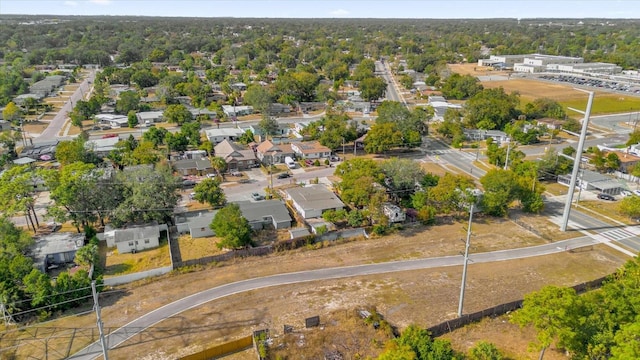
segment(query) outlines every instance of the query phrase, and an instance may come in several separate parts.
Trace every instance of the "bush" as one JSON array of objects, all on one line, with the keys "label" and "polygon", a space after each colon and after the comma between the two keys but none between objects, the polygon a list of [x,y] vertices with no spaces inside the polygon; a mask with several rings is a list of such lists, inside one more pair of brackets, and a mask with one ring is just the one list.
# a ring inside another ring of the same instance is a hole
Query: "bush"
[{"label": "bush", "polygon": [[315,166],[320,166],[320,161],[317,159],[316,159],[313,164]]}]

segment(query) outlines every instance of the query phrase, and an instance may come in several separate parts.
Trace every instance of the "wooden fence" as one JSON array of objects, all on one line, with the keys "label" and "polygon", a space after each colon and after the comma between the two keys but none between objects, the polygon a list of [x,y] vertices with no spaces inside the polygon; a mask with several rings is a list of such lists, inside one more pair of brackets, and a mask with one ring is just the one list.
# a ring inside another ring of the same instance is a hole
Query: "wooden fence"
[{"label": "wooden fence", "polygon": [[250,335],[245,337],[210,348],[194,354],[188,355],[184,357],[179,358],[179,360],[207,360],[224,356],[251,348],[253,345],[253,339],[252,335]]},{"label": "wooden fence", "polygon": [[[437,337],[467,325],[481,320],[486,317],[492,317],[499,316],[518,309],[522,307],[523,299],[499,305],[470,314],[466,314],[461,317],[443,322],[427,329],[433,337]],[[604,282],[609,276],[600,278],[573,286],[573,288],[578,294],[601,287]]]}]

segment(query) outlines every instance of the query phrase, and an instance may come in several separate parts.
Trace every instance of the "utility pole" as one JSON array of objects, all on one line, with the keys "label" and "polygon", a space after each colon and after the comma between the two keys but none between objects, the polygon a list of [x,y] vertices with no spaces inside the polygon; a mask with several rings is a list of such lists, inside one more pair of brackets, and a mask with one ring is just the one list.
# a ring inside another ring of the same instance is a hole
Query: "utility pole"
[{"label": "utility pole", "polygon": [[100,308],[98,300],[98,294],[96,288],[96,284],[93,280],[91,284],[94,303],[94,309],[96,313],[98,330],[99,330],[100,341],[102,349],[103,355],[104,360],[108,360],[108,350],[105,337],[104,338],[103,325],[101,318]]},{"label": "utility pole", "polygon": [[576,90],[589,93],[587,107],[585,112],[570,108],[572,110],[584,114],[581,132],[577,147],[573,165],[572,175],[566,199],[561,226],[561,231],[566,231],[571,209],[572,202],[578,175],[580,168],[581,159],[588,128],[588,124],[594,96],[594,91],[587,91],[575,88]]},{"label": "utility pole", "polygon": [[465,246],[464,258],[462,278],[459,303],[458,310],[458,317],[462,316],[464,298],[465,292],[466,280],[468,261],[471,233],[471,229],[474,205],[472,202],[469,211],[469,221],[467,230],[467,234]]},{"label": "utility pole", "polygon": [[504,166],[504,170],[507,170],[508,166],[509,157],[510,151],[510,143],[511,143],[510,139],[507,140],[509,140],[507,144],[508,144],[508,148],[507,150],[505,162]]}]

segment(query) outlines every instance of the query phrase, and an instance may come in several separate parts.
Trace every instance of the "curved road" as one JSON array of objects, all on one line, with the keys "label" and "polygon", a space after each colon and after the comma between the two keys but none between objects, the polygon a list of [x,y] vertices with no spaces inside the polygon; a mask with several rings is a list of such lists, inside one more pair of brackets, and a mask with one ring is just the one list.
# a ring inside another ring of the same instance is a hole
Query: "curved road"
[{"label": "curved road", "polygon": [[[442,257],[343,267],[280,274],[236,282],[208,289],[173,302],[148,313],[134,320],[106,336],[109,349],[114,348],[146,329],[168,318],[211,301],[228,296],[252,290],[268,287],[314,281],[404,271],[453,266],[459,266],[463,264],[463,257],[459,255]],[[551,254],[565,251],[566,247],[573,249],[596,244],[599,242],[589,237],[581,237],[563,241],[531,247],[497,251],[470,255],[470,259],[475,263],[481,263],[510,260]],[[102,355],[100,342],[94,342],[69,358],[85,360],[95,359]]]}]

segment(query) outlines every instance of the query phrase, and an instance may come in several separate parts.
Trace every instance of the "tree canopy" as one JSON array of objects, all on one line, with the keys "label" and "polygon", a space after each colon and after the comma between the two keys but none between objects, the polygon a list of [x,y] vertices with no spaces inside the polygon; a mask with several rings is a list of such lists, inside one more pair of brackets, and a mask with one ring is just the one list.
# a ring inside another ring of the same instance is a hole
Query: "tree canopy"
[{"label": "tree canopy", "polygon": [[222,248],[237,249],[246,247],[252,244],[251,233],[252,235],[252,229],[246,218],[243,217],[238,205],[234,203],[231,203],[219,210],[214,217],[210,225],[211,229],[215,232],[216,236],[222,239],[216,243],[218,248]]}]

